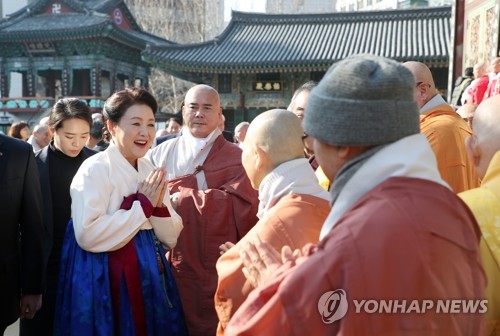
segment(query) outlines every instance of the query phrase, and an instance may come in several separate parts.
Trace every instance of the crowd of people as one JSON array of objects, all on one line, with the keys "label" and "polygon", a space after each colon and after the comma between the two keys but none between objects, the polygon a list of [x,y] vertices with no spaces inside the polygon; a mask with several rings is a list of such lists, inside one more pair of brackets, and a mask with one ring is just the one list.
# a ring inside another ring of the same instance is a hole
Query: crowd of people
[{"label": "crowd of people", "polygon": [[[500,334],[500,228],[500,57],[492,61],[494,76],[485,74],[480,65],[458,82],[452,105],[443,99],[427,66],[419,62],[400,63],[374,55],[354,55],[332,65],[320,82],[306,82],[296,90],[287,109],[272,109],[236,126],[234,134],[226,132],[219,94],[213,87],[199,83],[186,92],[180,118],[169,119],[163,133],[156,130],[157,101],[145,88],[130,88],[115,92],[106,102],[102,113],[92,114],[86,104],[75,98],[62,98],[31,132],[26,122],[13,123],[9,136],[0,135],[0,217],[5,226],[0,249],[0,332],[20,317],[20,335],[491,335]],[[439,311],[442,302],[453,302],[454,311]],[[391,301],[397,302],[387,310],[371,309]]]}]

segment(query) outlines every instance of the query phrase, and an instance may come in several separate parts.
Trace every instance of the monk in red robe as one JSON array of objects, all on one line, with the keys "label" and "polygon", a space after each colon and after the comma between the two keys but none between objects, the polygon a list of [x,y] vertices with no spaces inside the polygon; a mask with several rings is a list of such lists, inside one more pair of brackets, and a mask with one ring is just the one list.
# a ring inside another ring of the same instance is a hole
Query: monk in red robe
[{"label": "monk in red robe", "polygon": [[413,94],[415,79],[405,67],[391,60],[370,55],[355,55],[333,65],[310,96],[304,121],[304,129],[314,140],[314,151],[327,176],[334,181],[330,191],[333,201],[332,209],[322,228],[320,242],[315,246],[302,249],[303,257],[296,258],[289,249],[284,248],[283,264],[264,243],[257,243],[240,253],[250,282],[259,284],[233,316],[226,330],[227,335],[481,335],[484,330],[483,316],[486,306],[484,298],[486,281],[479,257],[479,229],[470,211],[440,177],[433,152],[424,136],[419,133],[419,113]]},{"label": "monk in red robe", "polygon": [[166,168],[172,202],[177,213],[182,217],[184,228],[175,247],[170,253],[174,274],[179,290],[190,335],[215,335],[218,322],[213,300],[217,285],[217,274],[215,265],[219,256],[219,246],[228,241],[235,243],[247,233],[257,221],[258,199],[257,193],[252,187],[247,177],[241,162],[241,149],[236,145],[225,140],[217,126],[222,114],[219,96],[216,90],[206,85],[197,85],[187,92],[182,112],[186,125],[183,129],[181,136],[167,141],[158,146],[149,155],[154,164]]}]

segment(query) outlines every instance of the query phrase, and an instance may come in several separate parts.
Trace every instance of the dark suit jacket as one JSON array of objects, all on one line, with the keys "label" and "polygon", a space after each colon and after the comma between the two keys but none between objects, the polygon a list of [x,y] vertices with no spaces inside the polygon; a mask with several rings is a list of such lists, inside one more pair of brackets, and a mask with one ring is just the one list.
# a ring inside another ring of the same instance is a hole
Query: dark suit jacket
[{"label": "dark suit jacket", "polygon": [[155,139],[155,143],[154,147],[159,145],[167,140],[175,138],[181,135],[181,132],[174,134],[170,134],[158,137]]},{"label": "dark suit jacket", "polygon": [[31,145],[16,139],[5,136],[0,134],[0,285],[0,327],[13,323],[18,319],[21,289],[24,294],[41,294],[43,281],[45,253],[43,238],[42,211],[42,199],[38,173]]},{"label": "dark suit jacket", "polygon": [[[53,226],[52,196],[50,188],[49,168],[48,151],[50,146],[47,146],[35,154],[35,158],[38,170],[43,198],[43,216],[44,234],[46,253],[45,255],[48,260],[52,248],[54,227]],[[85,158],[87,158],[97,153],[97,152],[84,146],[82,150]]]}]

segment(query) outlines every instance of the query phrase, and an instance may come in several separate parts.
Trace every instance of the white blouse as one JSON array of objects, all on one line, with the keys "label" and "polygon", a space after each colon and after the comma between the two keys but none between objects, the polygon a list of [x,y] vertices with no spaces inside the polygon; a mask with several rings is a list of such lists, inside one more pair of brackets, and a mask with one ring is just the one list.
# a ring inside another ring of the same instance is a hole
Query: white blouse
[{"label": "white blouse", "polygon": [[119,210],[125,197],[137,192],[138,184],[147,178],[148,174],[155,168],[151,162],[143,157],[137,160],[138,171],[128,162],[112,141],[107,150],[92,156],[83,162],[73,180],[70,189],[72,204],[71,208],[76,240],[82,249],[92,252],[101,252],[117,250],[129,242],[140,230],[153,229],[160,242],[172,249],[175,246],[179,235],[183,227],[181,218],[172,207],[168,190],[163,201],[169,210],[171,217],[158,217],[152,216],[148,219],[143,212],[140,202],[136,200],[130,210]]}]

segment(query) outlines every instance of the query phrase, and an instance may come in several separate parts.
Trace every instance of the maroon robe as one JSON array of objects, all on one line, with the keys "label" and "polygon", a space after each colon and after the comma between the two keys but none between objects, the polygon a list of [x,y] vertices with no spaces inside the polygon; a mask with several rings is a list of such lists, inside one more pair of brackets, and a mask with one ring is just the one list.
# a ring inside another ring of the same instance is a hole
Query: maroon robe
[{"label": "maroon robe", "polygon": [[[408,312],[409,303],[401,314],[401,308],[393,313],[378,312],[372,313],[361,310],[357,314],[355,301],[368,300],[416,300],[422,305],[424,300],[454,299],[461,300],[484,300],[486,280],[480,261],[478,245],[480,234],[476,221],[467,206],[447,188],[427,180],[403,177],[394,177],[386,180],[365,194],[342,216],[329,233],[314,248],[304,249],[307,256],[298,260],[296,266],[291,263],[283,265],[269,282],[254,290],[232,318],[226,330],[226,335],[385,335],[482,335],[484,331],[484,314],[474,313],[438,313],[435,306],[424,313]],[[339,290],[344,290],[348,306],[347,314],[333,323],[324,323],[319,309],[327,316],[341,305],[317,305],[324,292]]]},{"label": "maroon robe", "polygon": [[257,223],[258,194],[252,187],[241,163],[241,149],[233,144],[227,142],[221,134],[215,142],[202,166],[199,166],[197,171],[204,170],[208,190],[198,190],[195,173],[172,179],[169,184],[170,193],[180,192],[175,209],[182,218],[184,227],[170,256],[176,281],[182,302],[190,335],[215,335],[218,321],[214,306],[214,297],[218,280],[215,266],[220,254],[219,246],[228,241],[236,243]]}]

